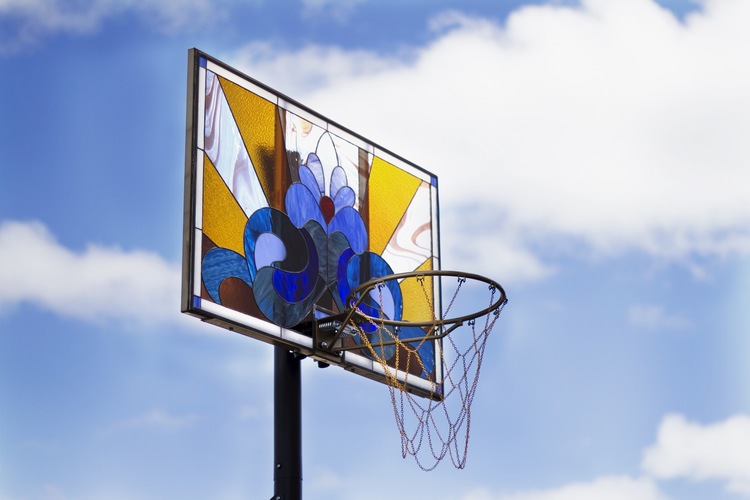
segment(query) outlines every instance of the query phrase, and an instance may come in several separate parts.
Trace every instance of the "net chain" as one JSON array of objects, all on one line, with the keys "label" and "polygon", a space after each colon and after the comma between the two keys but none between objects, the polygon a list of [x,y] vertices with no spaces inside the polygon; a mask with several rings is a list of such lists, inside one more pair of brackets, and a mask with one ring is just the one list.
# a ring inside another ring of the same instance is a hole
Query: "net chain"
[{"label": "net chain", "polygon": [[[428,290],[426,276],[418,275],[414,277],[421,288],[427,305],[433,313],[432,326],[423,328],[424,335],[415,341],[411,335],[411,344],[417,343],[416,347],[400,341],[398,327],[385,324],[382,313],[379,322],[376,317],[362,324],[355,324],[361,343],[381,366],[385,374],[395,419],[401,438],[402,458],[412,454],[421,470],[431,471],[448,455],[456,468],[462,469],[466,464],[471,423],[471,408],[476,392],[487,341],[505,303],[481,316],[482,320],[472,319],[465,322],[470,335],[454,330],[444,337],[442,342],[435,341],[435,336],[445,331],[445,325],[435,316],[432,298],[432,290]],[[424,343],[433,341],[443,368],[443,394],[439,398],[440,385],[430,378],[432,384],[429,398],[421,398],[408,391],[407,379],[415,376],[411,370],[414,360],[418,364],[419,374],[429,374],[423,361],[417,353]],[[442,316],[447,317],[466,281],[465,277],[459,276],[450,300]],[[382,312],[384,302],[384,281],[376,285],[379,304]],[[395,341],[395,351],[388,360],[383,342]],[[497,287],[489,285],[489,304],[495,304]],[[397,377],[401,366],[402,380]]]}]

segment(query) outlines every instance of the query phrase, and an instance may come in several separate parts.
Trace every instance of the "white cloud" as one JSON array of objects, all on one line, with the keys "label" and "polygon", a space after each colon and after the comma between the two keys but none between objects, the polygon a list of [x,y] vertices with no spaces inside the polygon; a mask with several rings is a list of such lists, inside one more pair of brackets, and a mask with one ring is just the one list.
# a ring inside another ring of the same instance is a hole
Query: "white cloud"
[{"label": "white cloud", "polygon": [[656,484],[649,478],[633,478],[625,476],[608,476],[595,479],[590,482],[573,483],[559,488],[546,490],[524,492],[507,495],[494,495],[487,490],[481,488],[470,492],[461,497],[461,500],[603,500],[667,500],[665,496],[660,492]]},{"label": "white cloud", "polygon": [[669,415],[663,419],[659,429],[656,444],[645,451],[642,463],[643,470],[655,478],[664,479],[684,478],[692,480],[719,480],[725,483],[728,490],[750,496],[750,415],[738,415],[716,423],[706,425],[690,422],[680,415]]},{"label": "white cloud", "polygon": [[[507,226],[503,220],[486,207],[452,211],[446,209],[444,204],[441,213],[441,230],[452,236],[442,238],[441,244],[442,256],[442,267],[448,269],[459,269],[486,275],[485,269],[501,269],[503,284],[539,280],[554,273],[555,269],[524,247],[524,241],[520,234]],[[465,245],[466,241],[471,241],[472,245]]]},{"label": "white cloud", "polygon": [[61,245],[42,223],[32,222],[3,221],[0,227],[0,311],[28,303],[64,315],[95,322],[113,320],[121,320],[131,324],[188,324],[197,322],[181,315],[179,305],[181,274],[179,265],[168,262],[156,254],[142,251],[130,251],[91,245],[81,252],[75,252]]},{"label": "white cloud", "polygon": [[[580,7],[545,5],[518,9],[503,24],[450,12],[434,19],[435,40],[427,46],[392,56],[313,45],[287,53],[256,44],[238,52],[231,62],[323,113],[435,172],[441,180],[442,243],[471,240],[466,221],[476,216],[484,239],[456,268],[470,263],[498,276],[516,272],[513,262],[524,261],[526,279],[546,275],[541,249],[548,252],[552,243],[562,248],[578,248],[581,242],[591,251],[606,254],[635,250],[682,261],[698,256],[728,256],[750,253],[750,140],[750,66],[740,63],[750,42],[750,2],[710,0],[682,22],[651,0],[583,0]],[[496,257],[494,249],[512,250],[508,263]],[[463,223],[445,214],[466,213]]]},{"label": "white cloud", "polygon": [[13,30],[9,30],[0,44],[0,53],[18,51],[38,42],[42,37],[57,33],[88,33],[97,31],[110,18],[127,13],[138,14],[157,29],[166,32],[173,32],[190,26],[220,19],[225,15],[224,6],[233,0],[216,1],[208,0],[87,0],[72,2],[61,0],[0,0],[0,19],[13,24]]},{"label": "white cloud", "polygon": [[740,414],[712,424],[702,425],[688,421],[684,416],[675,414],[665,416],[659,426],[656,443],[644,449],[641,465],[643,476],[613,475],[602,476],[589,481],[572,483],[549,489],[498,493],[484,487],[477,487],[461,496],[461,500],[663,500],[669,498],[663,490],[665,480],[685,479],[691,481],[719,481],[730,492],[750,498],[750,415]]},{"label": "white cloud", "polygon": [[250,68],[249,74],[258,79],[276,86],[278,90],[294,97],[299,97],[313,90],[335,86],[338,79],[366,78],[393,71],[395,67],[403,66],[405,71],[409,69],[398,57],[384,56],[365,50],[349,50],[333,46],[308,45],[294,52],[279,52],[274,44],[266,42],[252,42],[237,50],[231,57],[237,67]]},{"label": "white cloud", "polygon": [[629,308],[629,318],[631,323],[636,326],[651,330],[684,330],[691,327],[691,322],[684,316],[678,313],[671,313],[665,310],[663,306],[657,305],[645,305],[634,305]]}]

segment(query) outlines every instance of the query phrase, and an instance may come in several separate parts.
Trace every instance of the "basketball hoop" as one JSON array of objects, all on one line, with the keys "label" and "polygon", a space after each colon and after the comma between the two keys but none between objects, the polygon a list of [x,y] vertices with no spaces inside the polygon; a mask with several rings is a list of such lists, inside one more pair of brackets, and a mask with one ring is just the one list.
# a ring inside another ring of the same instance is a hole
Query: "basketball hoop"
[{"label": "basketball hoop", "polygon": [[[470,430],[471,407],[477,388],[482,361],[487,340],[507,300],[504,289],[493,280],[479,275],[453,271],[430,270],[389,275],[365,282],[352,290],[346,302],[347,312],[336,337],[351,336],[354,341],[334,349],[338,351],[362,349],[382,367],[389,390],[397,427],[401,436],[402,456],[413,455],[421,470],[432,471],[447,454],[456,468],[463,469],[466,463]],[[388,283],[413,290],[421,289],[425,308],[410,311],[412,319],[395,320],[388,317],[387,288]],[[426,399],[413,394],[408,385],[408,377],[419,377],[428,380],[431,388]],[[430,343],[437,351],[441,366],[431,369],[417,353]],[[467,313],[461,311],[475,306],[477,296],[481,296],[487,307]],[[441,291],[449,299],[444,309],[440,307]],[[438,318],[435,311],[442,311]]]}]

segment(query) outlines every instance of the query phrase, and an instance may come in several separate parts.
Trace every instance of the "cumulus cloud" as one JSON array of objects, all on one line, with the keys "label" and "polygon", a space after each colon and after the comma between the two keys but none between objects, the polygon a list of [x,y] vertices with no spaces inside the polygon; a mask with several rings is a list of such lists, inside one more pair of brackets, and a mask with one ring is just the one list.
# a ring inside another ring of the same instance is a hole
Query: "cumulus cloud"
[{"label": "cumulus cloud", "polygon": [[691,422],[681,415],[670,415],[665,417],[660,426],[656,444],[646,450],[642,462],[643,470],[655,478],[664,479],[686,478],[692,480],[719,480],[725,483],[728,490],[750,496],[750,415],[738,415],[723,421],[706,425]]},{"label": "cumulus cloud", "polygon": [[715,423],[704,425],[688,421],[683,415],[674,414],[665,416],[659,426],[656,443],[645,449],[641,464],[643,476],[635,477],[624,475],[601,476],[590,481],[576,482],[544,490],[521,491],[513,493],[498,493],[483,487],[476,488],[464,494],[461,500],[640,500],[666,500],[670,497],[664,492],[664,480],[721,481],[729,492],[750,497],[750,415],[737,415]]},{"label": "cumulus cloud", "polygon": [[596,479],[590,482],[575,483],[555,489],[520,493],[509,495],[493,496],[486,491],[481,490],[465,495],[461,500],[596,500],[667,500],[665,496],[660,492],[656,484],[648,478],[633,478],[625,476],[609,476]]},{"label": "cumulus cloud", "polygon": [[0,311],[10,309],[24,303],[32,304],[59,314],[95,322],[111,320],[123,320],[129,323],[158,324],[184,323],[179,310],[181,274],[179,265],[168,262],[156,254],[142,251],[126,251],[116,248],[91,245],[79,253],[62,246],[42,223],[33,222],[3,221],[0,226]]},{"label": "cumulus cloud", "polygon": [[[449,253],[451,241],[468,241],[476,236],[466,228],[479,226],[485,240],[452,268],[472,263],[494,274],[514,273],[520,280],[545,276],[544,255],[552,248],[581,248],[604,255],[635,250],[668,259],[727,256],[750,253],[750,168],[750,66],[741,64],[750,41],[750,3],[731,0],[706,0],[701,9],[681,20],[652,0],[582,0],[580,6],[545,5],[524,7],[512,13],[504,24],[448,11],[431,22],[435,35],[432,43],[401,54],[389,55],[310,45],[294,51],[281,51],[255,44],[237,52],[231,62],[343,124],[388,147],[436,173],[441,181],[442,242]],[[505,263],[492,252],[497,248],[513,257]]]},{"label": "cumulus cloud", "polygon": [[240,68],[247,68],[250,75],[265,82],[276,86],[278,90],[296,98],[309,94],[312,90],[323,89],[333,86],[338,79],[366,78],[392,72],[395,67],[403,67],[405,71],[409,69],[399,56],[386,56],[362,49],[350,50],[335,46],[308,45],[294,52],[280,52],[275,45],[268,42],[254,41],[240,48],[230,56],[235,65]]}]

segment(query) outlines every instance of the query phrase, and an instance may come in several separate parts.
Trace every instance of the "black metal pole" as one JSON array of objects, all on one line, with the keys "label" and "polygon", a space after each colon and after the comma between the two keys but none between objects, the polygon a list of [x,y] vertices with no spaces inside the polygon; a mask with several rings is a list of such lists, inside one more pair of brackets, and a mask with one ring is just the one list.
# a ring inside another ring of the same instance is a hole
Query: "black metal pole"
[{"label": "black metal pole", "polygon": [[274,496],[273,500],[302,500],[302,464],[301,441],[301,388],[300,363],[301,357],[285,348],[275,346],[274,373]]}]

